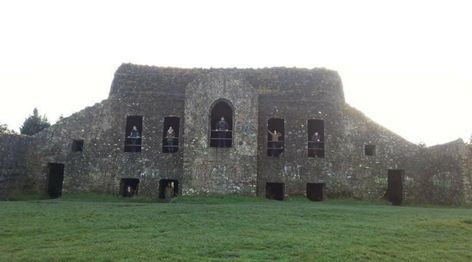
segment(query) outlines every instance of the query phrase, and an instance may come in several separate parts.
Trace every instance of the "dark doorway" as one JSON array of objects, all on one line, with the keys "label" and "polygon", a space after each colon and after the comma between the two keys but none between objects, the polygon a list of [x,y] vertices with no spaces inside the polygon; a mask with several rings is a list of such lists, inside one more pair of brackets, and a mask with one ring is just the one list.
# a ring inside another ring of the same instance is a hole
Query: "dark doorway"
[{"label": "dark doorway", "polygon": [[284,183],[266,183],[266,198],[270,199],[279,200],[284,200]]},{"label": "dark doorway", "polygon": [[54,163],[48,163],[48,186],[47,191],[50,198],[57,198],[61,196],[62,195],[62,191],[64,175],[64,164]]},{"label": "dark doorway", "polygon": [[165,189],[169,186],[173,188],[173,193],[171,197],[176,197],[178,194],[178,180],[172,179],[161,179],[159,182],[159,197],[160,199],[164,199],[166,198]]},{"label": "dark doorway", "polygon": [[228,147],[232,147],[232,141],[233,119],[233,110],[231,106],[227,102],[223,101],[219,101],[212,107],[210,117],[210,147],[218,147],[223,148]]},{"label": "dark doorway", "polygon": [[387,193],[388,201],[389,201],[394,205],[401,205],[403,200],[403,184],[404,170],[388,170],[388,186]]},{"label": "dark doorway", "polygon": [[[143,125],[143,116],[127,116],[126,122],[125,139],[125,152],[141,152],[142,137]],[[136,127],[136,129],[133,128]]]},{"label": "dark doorway", "polygon": [[285,132],[284,127],[284,119],[272,118],[268,120],[267,139],[267,155],[270,156],[275,157],[279,157],[284,151],[284,136]]},{"label": "dark doorway", "polygon": [[311,119],[309,120],[308,121],[307,127],[308,143],[308,157],[316,158],[324,158],[325,154],[324,130],[324,120],[315,119]]},{"label": "dark doorway", "polygon": [[138,194],[139,184],[139,179],[135,178],[122,178],[120,181],[120,195],[124,197],[131,197]]},{"label": "dark doorway", "polygon": [[306,192],[307,197],[309,200],[316,201],[323,201],[324,199],[324,193],[325,183],[307,183]]},{"label": "dark doorway", "polygon": [[176,117],[165,117],[164,120],[163,141],[162,146],[163,144],[162,152],[165,153],[173,153],[178,152],[179,146],[179,134],[180,118]]}]

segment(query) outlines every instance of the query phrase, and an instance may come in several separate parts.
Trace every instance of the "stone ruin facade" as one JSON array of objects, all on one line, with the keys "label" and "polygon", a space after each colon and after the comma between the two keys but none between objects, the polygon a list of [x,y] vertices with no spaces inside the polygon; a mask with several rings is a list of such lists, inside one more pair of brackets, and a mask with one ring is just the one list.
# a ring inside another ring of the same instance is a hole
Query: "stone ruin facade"
[{"label": "stone ruin facade", "polygon": [[[256,195],[280,200],[292,196],[305,196],[312,200],[322,200],[328,197],[349,197],[361,199],[388,199],[396,205],[403,201],[454,204],[470,203],[472,199],[472,147],[461,140],[428,148],[413,144],[377,124],[345,102],[341,79],[335,71],[324,69],[271,68],[257,69],[187,69],[154,67],[124,64],[117,70],[107,99],[61,120],[49,128],[33,136],[7,135],[0,136],[0,198],[9,199],[22,192],[43,193],[56,198],[63,192],[90,192],[125,195],[129,194],[163,198],[163,189],[171,182],[176,195],[220,194]],[[215,145],[215,124],[222,115],[229,125],[224,146]],[[133,126],[137,127],[141,137],[130,142],[129,134]],[[268,131],[277,130],[281,135],[278,142],[272,141]],[[166,134],[171,125],[176,137],[171,141]]]}]

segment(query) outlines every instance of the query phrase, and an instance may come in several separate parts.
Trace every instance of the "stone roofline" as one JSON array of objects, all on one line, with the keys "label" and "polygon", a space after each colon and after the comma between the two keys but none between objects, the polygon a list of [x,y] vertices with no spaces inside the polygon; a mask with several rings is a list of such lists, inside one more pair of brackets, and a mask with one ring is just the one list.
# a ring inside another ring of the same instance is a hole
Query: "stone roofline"
[{"label": "stone roofline", "polygon": [[260,89],[289,90],[293,88],[303,89],[309,92],[314,90],[331,92],[333,96],[344,102],[344,95],[341,78],[336,71],[323,68],[315,68],[311,69],[303,68],[274,67],[270,68],[191,68],[162,67],[124,63],[119,67],[115,73],[109,96],[113,96],[133,93],[148,90],[153,90],[165,92],[170,92],[183,94],[186,87],[189,83],[209,74],[222,73],[231,77],[237,76],[245,79],[256,89]]},{"label": "stone roofline", "polygon": [[254,68],[250,67],[246,68],[230,67],[219,67],[201,68],[195,67],[191,68],[183,67],[159,66],[147,65],[142,65],[130,63],[122,63],[118,68],[116,72],[118,74],[128,74],[137,73],[141,74],[146,73],[156,73],[161,70],[178,71],[192,71],[200,73],[215,71],[248,71],[281,70],[294,70],[302,72],[322,72],[333,73],[337,74],[337,71],[329,69],[323,67],[315,68],[289,67],[266,67]]}]

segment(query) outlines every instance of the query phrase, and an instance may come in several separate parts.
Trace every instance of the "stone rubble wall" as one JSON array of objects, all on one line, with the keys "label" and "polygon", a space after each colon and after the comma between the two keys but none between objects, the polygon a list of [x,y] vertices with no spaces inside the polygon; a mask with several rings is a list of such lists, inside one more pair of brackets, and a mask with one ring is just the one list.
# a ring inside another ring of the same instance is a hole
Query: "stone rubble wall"
[{"label": "stone rubble wall", "polygon": [[[139,178],[139,194],[156,197],[159,191],[159,180],[164,179],[179,180],[179,194],[240,194],[265,196],[265,183],[278,182],[284,183],[286,196],[306,195],[306,183],[325,183],[327,197],[351,197],[361,199],[383,199],[387,193],[388,169],[401,169],[405,171],[404,184],[405,201],[456,204],[472,201],[472,153],[470,146],[458,141],[429,148],[423,148],[411,143],[377,124],[356,109],[345,103],[341,79],[335,71],[323,69],[270,68],[258,69],[192,69],[162,68],[124,64],[116,71],[108,99],[89,107],[64,119],[33,137],[17,136],[0,136],[0,197],[6,198],[17,188],[45,193],[47,186],[48,162],[65,164],[63,192],[93,192],[118,194],[121,178]],[[232,148],[211,148],[208,144],[208,131],[211,106],[221,98],[233,107],[234,131]],[[307,154],[307,123],[308,119],[323,119],[325,127],[325,158],[309,158]],[[271,118],[284,118],[285,151],[280,157],[267,157],[267,121]],[[124,152],[126,116],[143,116],[142,152]],[[164,117],[180,117],[179,152],[171,154],[162,153]],[[83,152],[72,152],[73,139],[84,139]],[[364,152],[364,145],[376,145],[375,155],[367,156]]]},{"label": "stone rubble wall", "polygon": [[[257,175],[256,165],[257,131],[257,96],[253,87],[242,77],[240,72],[226,70],[228,71],[215,71],[189,84],[186,89],[185,106],[185,123],[184,184],[185,194],[239,194],[254,195]],[[233,142],[231,148],[222,148],[210,147],[209,142],[210,117],[209,113],[213,104],[222,99],[227,102],[233,109]]]},{"label": "stone rubble wall", "polygon": [[10,199],[17,191],[26,190],[23,186],[28,172],[27,160],[29,155],[29,150],[34,138],[29,136],[19,135],[0,135],[0,200],[5,200]]},{"label": "stone rubble wall", "polygon": [[443,204],[462,204],[470,200],[470,196],[467,196],[467,192],[470,192],[470,186],[466,184],[467,173],[469,172],[464,164],[467,159],[466,144],[461,140],[457,140],[449,143],[425,148],[420,148],[415,156],[411,160],[411,164],[414,171],[409,182],[411,187],[410,191],[413,199],[418,202],[425,202]]},{"label": "stone rubble wall", "polygon": [[[377,124],[362,113],[353,107],[346,105],[344,119],[345,132],[342,136],[346,139],[341,142],[343,147],[338,153],[338,157],[334,163],[348,166],[340,167],[345,170],[346,174],[348,187],[353,197],[363,199],[380,199],[384,197],[387,190],[388,174],[388,170],[393,169],[400,169],[405,171],[405,176],[411,175],[411,170],[408,159],[415,154],[418,147],[390,131]],[[364,151],[365,145],[375,145],[375,154],[371,156],[366,155]],[[408,196],[409,189],[405,186],[405,192]]]},{"label": "stone rubble wall", "polygon": [[464,174],[463,175],[464,195],[464,199],[466,204],[472,205],[472,144],[467,144],[465,150],[465,155],[463,158],[463,170]]}]

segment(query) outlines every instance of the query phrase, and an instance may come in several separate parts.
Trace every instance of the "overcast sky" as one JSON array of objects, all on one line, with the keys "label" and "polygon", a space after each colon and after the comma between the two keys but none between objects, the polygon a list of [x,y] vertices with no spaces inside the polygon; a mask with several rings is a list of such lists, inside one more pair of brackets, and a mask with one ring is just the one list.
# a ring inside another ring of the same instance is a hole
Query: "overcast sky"
[{"label": "overcast sky", "polygon": [[338,71],[342,79],[347,102],[360,110],[373,120],[415,143],[424,142],[429,145],[447,142],[460,137],[468,141],[472,131],[472,16],[472,1],[293,1],[98,1],[16,1],[0,2],[0,121],[16,131],[35,106],[53,122],[62,114],[66,116],[107,98],[114,72],[122,62],[160,66],[193,67],[324,67]]}]

